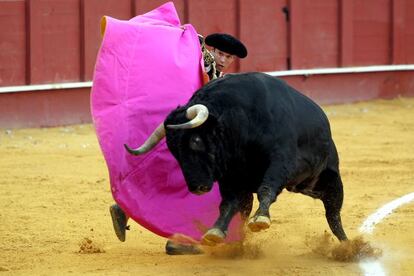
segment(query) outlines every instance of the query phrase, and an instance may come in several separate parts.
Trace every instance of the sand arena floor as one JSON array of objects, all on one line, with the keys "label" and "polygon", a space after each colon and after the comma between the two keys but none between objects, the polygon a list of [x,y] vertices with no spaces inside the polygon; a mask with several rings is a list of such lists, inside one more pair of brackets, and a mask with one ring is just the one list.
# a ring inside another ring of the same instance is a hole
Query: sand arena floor
[{"label": "sand arena floor", "polygon": [[[251,234],[241,252],[223,246],[197,256],[169,256],[164,253],[165,239],[151,233],[133,222],[125,243],[119,242],[114,234],[108,210],[109,205],[113,203],[110,192],[106,167],[91,124],[43,129],[0,130],[0,275],[208,275],[365,275],[358,262],[343,262],[332,259],[330,248],[339,243],[323,233],[328,230],[321,202],[304,196],[284,191],[271,209],[272,227],[264,232]],[[397,99],[388,101],[382,100],[354,104],[323,107],[331,120],[334,138],[340,154],[345,193],[345,199],[342,214],[343,222],[349,237],[354,238],[360,235],[358,230],[364,220],[377,209],[394,199],[414,191],[414,99]],[[414,275],[414,201],[402,206],[379,223],[372,234],[363,236],[363,240],[383,251],[379,260],[386,275]]]}]

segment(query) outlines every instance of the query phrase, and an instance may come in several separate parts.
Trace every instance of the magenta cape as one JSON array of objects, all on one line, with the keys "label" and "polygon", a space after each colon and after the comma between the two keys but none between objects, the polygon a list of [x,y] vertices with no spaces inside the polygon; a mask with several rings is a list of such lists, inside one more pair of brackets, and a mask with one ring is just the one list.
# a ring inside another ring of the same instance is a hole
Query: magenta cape
[{"label": "magenta cape", "polygon": [[[124,142],[133,147],[140,146],[159,124],[163,122],[168,113],[179,105],[185,104],[191,96],[202,84],[202,59],[197,33],[191,25],[181,25],[173,4],[170,2],[146,14],[135,17],[128,21],[119,20],[109,17],[103,17],[104,38],[96,62],[91,98],[92,114],[99,142],[108,167],[113,198],[130,217],[144,227],[157,234],[166,237],[179,233],[199,240],[206,229],[212,227],[218,215],[218,208],[221,198],[216,184],[211,192],[201,196],[189,193],[181,171],[178,164],[169,151],[164,139],[150,152],[141,156],[133,156],[127,153],[123,146]],[[232,221],[227,241],[239,240],[240,215]]]}]

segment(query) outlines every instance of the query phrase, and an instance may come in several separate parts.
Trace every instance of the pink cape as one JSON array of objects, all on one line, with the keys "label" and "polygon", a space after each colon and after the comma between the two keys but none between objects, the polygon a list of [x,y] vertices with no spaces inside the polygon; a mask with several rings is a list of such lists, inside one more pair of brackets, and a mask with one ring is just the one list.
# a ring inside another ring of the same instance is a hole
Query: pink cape
[{"label": "pink cape", "polygon": [[[181,171],[178,164],[169,151],[164,139],[150,152],[141,156],[133,156],[127,153],[123,146],[124,142],[133,148],[141,145],[159,124],[163,122],[168,113],[179,105],[185,104],[191,96],[202,84],[202,58],[197,33],[191,25],[181,26],[178,16],[173,4],[169,2],[150,12],[133,18],[128,21],[119,20],[109,17],[104,17],[102,22],[104,35],[95,68],[91,98],[92,115],[99,142],[108,167],[113,198],[130,217],[144,227],[157,234],[166,237],[176,234],[183,234],[199,240],[204,232],[213,225],[218,216],[218,209],[221,198],[216,184],[211,192],[201,196],[189,193]],[[227,241],[239,240],[240,215],[231,222]]]}]

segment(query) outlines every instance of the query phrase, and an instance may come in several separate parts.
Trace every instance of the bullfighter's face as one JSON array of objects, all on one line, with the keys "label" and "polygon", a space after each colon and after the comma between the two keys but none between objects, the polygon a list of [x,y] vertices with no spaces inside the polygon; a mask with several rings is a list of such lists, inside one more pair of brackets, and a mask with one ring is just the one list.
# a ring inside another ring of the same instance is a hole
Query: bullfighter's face
[{"label": "bullfighter's face", "polygon": [[228,53],[222,51],[216,48],[215,47],[212,51],[212,53],[214,57],[216,63],[216,67],[218,71],[222,72],[226,71],[233,62],[235,59],[235,55],[232,55]]},{"label": "bullfighter's face", "polygon": [[173,155],[177,160],[181,168],[188,187],[189,191],[195,194],[200,195],[210,191],[212,188],[214,180],[214,156],[213,149],[208,140],[208,136],[204,135],[202,129],[197,129],[195,130],[167,130],[166,135],[168,148],[169,148]]}]

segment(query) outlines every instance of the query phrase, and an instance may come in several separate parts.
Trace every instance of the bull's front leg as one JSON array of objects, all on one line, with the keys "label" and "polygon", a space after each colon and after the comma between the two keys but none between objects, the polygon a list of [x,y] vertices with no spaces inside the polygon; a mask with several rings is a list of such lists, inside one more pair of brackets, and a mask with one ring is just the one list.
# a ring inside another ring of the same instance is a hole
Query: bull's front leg
[{"label": "bull's front leg", "polygon": [[277,196],[280,194],[283,189],[283,184],[285,179],[286,179],[285,175],[287,171],[286,168],[282,168],[278,165],[269,167],[264,176],[262,183],[259,187],[257,191],[257,195],[259,203],[259,207],[255,213],[253,217],[251,217],[248,223],[248,226],[251,231],[256,232],[269,228],[271,223],[269,209],[271,204],[276,201]]},{"label": "bull's front leg", "polygon": [[218,218],[213,227],[204,234],[202,238],[202,244],[212,246],[223,242],[226,237],[229,224],[234,215],[239,211],[240,201],[238,197],[229,195],[225,195],[224,196],[222,192],[222,200],[219,208],[220,214]]}]

